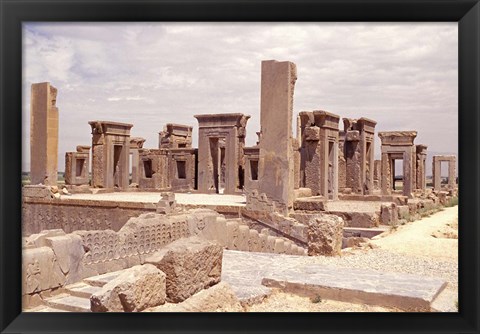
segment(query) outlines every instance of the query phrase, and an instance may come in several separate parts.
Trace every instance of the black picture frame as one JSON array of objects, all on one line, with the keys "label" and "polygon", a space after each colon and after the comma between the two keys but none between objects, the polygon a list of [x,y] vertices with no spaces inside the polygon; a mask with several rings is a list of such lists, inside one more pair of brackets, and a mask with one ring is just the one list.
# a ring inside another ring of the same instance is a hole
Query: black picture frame
[{"label": "black picture frame", "polygon": [[[221,0],[139,0],[106,1],[78,0],[0,0],[1,40],[0,185],[0,257],[0,330],[4,333],[61,333],[116,332],[204,333],[221,332],[239,333],[288,332],[294,333],[325,332],[370,333],[374,332],[407,333],[411,332],[452,333],[479,333],[479,239],[480,170],[479,161],[480,79],[480,5],[477,0],[314,0],[275,0],[269,1]],[[459,206],[459,313],[444,314],[440,313],[348,313],[279,313],[253,314],[249,313],[169,314],[148,313],[129,314],[21,313],[21,182],[22,90],[22,25],[23,21],[234,21],[296,21],[377,21],[381,22],[418,21],[457,21],[459,34]]]}]

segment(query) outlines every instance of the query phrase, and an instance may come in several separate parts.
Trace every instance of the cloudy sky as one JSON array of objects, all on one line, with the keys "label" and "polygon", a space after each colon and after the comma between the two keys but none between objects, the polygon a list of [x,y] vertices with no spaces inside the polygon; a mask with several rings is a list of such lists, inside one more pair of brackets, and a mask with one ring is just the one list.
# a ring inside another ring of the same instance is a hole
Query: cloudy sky
[{"label": "cloudy sky", "polygon": [[[255,145],[259,122],[261,61],[272,59],[296,62],[298,76],[294,98],[294,112],[323,109],[348,118],[366,117],[377,120],[377,131],[404,130],[418,130],[416,142],[426,144],[430,152],[457,154],[458,114],[458,23],[170,23],[25,23],[23,27],[23,171],[30,170],[30,84],[37,82],[49,82],[58,89],[57,105],[60,113],[59,148],[59,171],[64,171],[64,152],[75,151],[76,144],[91,145],[90,120],[110,120],[134,124],[131,135],[147,138],[144,147],[158,148],[158,133],[167,122],[186,124],[194,127],[194,147],[198,141],[197,123],[194,114],[211,113],[242,113],[251,115],[247,128],[247,145]],[[376,155],[379,156],[380,140],[376,136]]]}]

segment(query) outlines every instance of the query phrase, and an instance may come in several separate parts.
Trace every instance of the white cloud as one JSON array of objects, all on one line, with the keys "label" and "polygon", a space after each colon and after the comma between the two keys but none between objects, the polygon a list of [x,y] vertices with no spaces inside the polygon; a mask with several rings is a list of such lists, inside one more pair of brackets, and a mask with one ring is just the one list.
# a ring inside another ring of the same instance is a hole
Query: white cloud
[{"label": "white cloud", "polygon": [[59,170],[63,170],[65,152],[74,150],[76,145],[91,143],[89,120],[100,119],[133,123],[132,135],[146,137],[145,147],[156,147],[159,132],[167,122],[183,123],[194,126],[194,145],[197,141],[194,114],[240,112],[252,115],[247,128],[247,145],[253,145],[257,140],[255,132],[259,130],[260,78],[261,61],[266,59],[289,60],[297,64],[298,78],[295,91],[294,111],[324,109],[346,117],[368,117],[378,121],[377,131],[418,129],[418,141],[427,144],[432,151],[457,153],[458,31],[455,23],[257,23],[29,23],[24,25],[24,155],[23,168],[29,170],[29,96],[31,83],[49,81],[59,89],[57,104],[60,110]]}]

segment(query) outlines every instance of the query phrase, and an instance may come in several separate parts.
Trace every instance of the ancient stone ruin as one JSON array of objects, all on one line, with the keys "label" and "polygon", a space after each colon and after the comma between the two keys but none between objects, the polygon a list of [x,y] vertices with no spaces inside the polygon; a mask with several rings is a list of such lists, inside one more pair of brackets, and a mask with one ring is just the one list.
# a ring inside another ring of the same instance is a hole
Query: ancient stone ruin
[{"label": "ancient stone ruin", "polygon": [[33,84],[31,88],[31,130],[30,143],[31,167],[30,172],[31,184],[41,184],[53,186],[57,184],[58,156],[58,145],[59,111],[56,105],[57,89],[47,82],[41,83]]},{"label": "ancient stone ruin", "polygon": [[[288,286],[287,281],[264,274],[262,287],[249,291],[236,276],[224,271],[222,265],[241,266],[241,261],[228,262],[228,258],[253,257],[261,262],[268,258],[295,261],[301,256],[339,256],[345,247],[359,247],[389,227],[414,219],[456,199],[458,192],[454,156],[433,156],[432,183],[426,171],[427,145],[414,143],[417,131],[383,131],[378,133],[381,143],[380,159],[375,160],[375,130],[380,124],[368,118],[342,118],[344,128],[340,130],[341,115],[319,109],[294,113],[294,90],[297,79],[296,65],[288,61],[267,60],[261,62],[260,129],[256,146],[245,147],[247,124],[250,116],[240,113],[194,115],[198,123],[198,148],[192,147],[193,126],[169,123],[159,132],[158,146],[148,147],[143,137],[130,137],[131,124],[109,121],[90,121],[92,146],[78,145],[75,152],[65,152],[65,186],[57,182],[58,128],[57,90],[48,83],[33,84],[31,107],[31,184],[23,186],[23,301],[25,309],[48,308],[52,310],[110,312],[216,310],[211,301],[220,296],[235,310],[242,309],[240,302],[249,303],[273,286]],[[441,162],[448,162],[448,182],[442,183]],[[326,294],[334,298],[343,293],[329,287]],[[406,299],[402,297],[401,302],[389,300],[387,304],[403,307]],[[363,292],[362,302],[373,300],[369,292]],[[429,304],[416,300],[412,303],[428,309]],[[443,289],[443,284],[434,281],[436,289]],[[296,118],[296,137],[291,133]],[[401,170],[396,169],[398,160],[403,162]]]}]

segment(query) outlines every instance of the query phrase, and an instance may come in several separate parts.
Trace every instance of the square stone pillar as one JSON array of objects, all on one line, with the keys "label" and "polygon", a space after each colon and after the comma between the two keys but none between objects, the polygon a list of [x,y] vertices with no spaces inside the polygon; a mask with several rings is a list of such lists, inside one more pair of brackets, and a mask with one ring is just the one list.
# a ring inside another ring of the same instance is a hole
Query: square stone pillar
[{"label": "square stone pillar", "polygon": [[134,138],[130,138],[130,153],[132,157],[132,178],[131,183],[139,184],[140,176],[141,176],[140,169],[139,150],[143,148],[144,143],[146,139],[141,137],[132,137]]},{"label": "square stone pillar", "polygon": [[339,162],[338,153],[338,146],[339,130],[338,125],[340,117],[336,115],[325,111],[318,110],[311,112],[300,112],[302,138],[301,175],[303,175],[302,186],[312,189],[312,195],[321,195],[328,199],[334,200],[338,198],[338,166]]},{"label": "square stone pillar", "polygon": [[293,209],[294,191],[294,159],[292,145],[292,127],[294,86],[297,78],[296,67],[294,63],[286,61],[280,62],[273,60],[262,61],[260,118],[261,128],[261,139],[259,145],[259,183],[258,192],[265,195],[269,201],[275,202],[275,209],[286,214],[289,210]]},{"label": "square stone pillar", "polygon": [[32,84],[31,89],[31,117],[30,150],[30,169],[31,185],[40,184],[53,186],[57,184],[58,170],[58,140],[59,118],[59,113],[56,105],[57,89],[47,82]]},{"label": "square stone pillar", "polygon": [[416,189],[423,191],[425,191],[426,187],[426,178],[425,165],[427,154],[427,147],[428,146],[419,144],[420,145],[416,145]]}]

